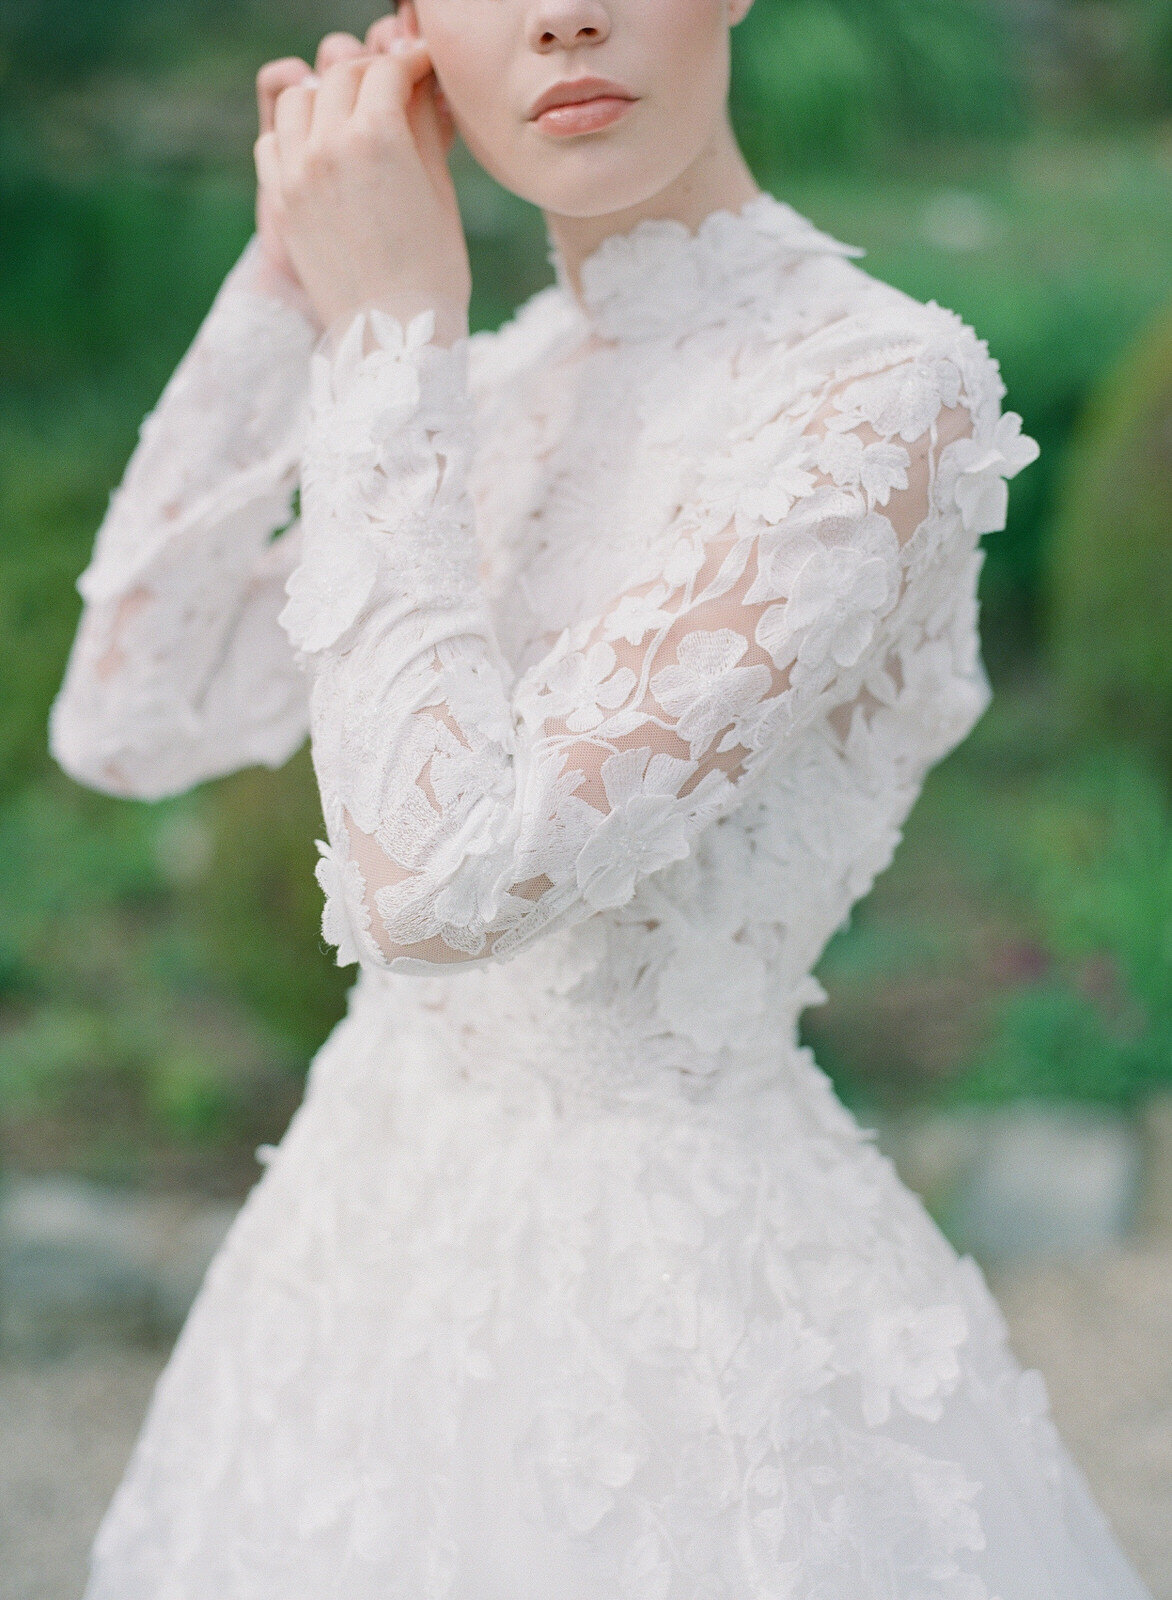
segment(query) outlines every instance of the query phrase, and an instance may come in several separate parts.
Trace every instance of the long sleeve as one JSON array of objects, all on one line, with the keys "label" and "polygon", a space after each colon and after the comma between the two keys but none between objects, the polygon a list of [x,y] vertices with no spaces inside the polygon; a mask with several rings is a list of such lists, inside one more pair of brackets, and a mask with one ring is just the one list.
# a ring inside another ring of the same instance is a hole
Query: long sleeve
[{"label": "long sleeve", "polygon": [[140,430],[140,439],[98,531],[92,559],[76,583],[84,604],[65,674],[49,717],[49,746],[56,761],[80,782],[108,792],[153,799],[250,764],[281,765],[305,739],[308,726],[306,682],[277,618],[284,601],[284,584],[298,557],[301,529],[291,520],[304,430],[309,362],[318,330],[299,306],[264,291],[258,283],[259,247],[255,235],[228,275],[193,342]]},{"label": "long sleeve", "polygon": [[1004,481],[1037,453],[1014,414],[974,405],[946,348],[847,381],[829,380],[785,411],[764,404],[760,421],[696,469],[694,495],[601,612],[566,629],[542,661],[515,678],[503,660],[478,572],[475,514],[465,479],[475,438],[465,379],[466,347],[436,348],[426,315],[407,327],[373,311],[355,319],[333,349],[315,354],[303,486],[304,549],[281,620],[313,678],[314,756],[328,829],[317,871],[327,899],[323,928],[339,959],[426,973],[442,963],[503,958],[547,930],[629,902],[643,878],[686,856],[703,828],[736,805],[759,768],[821,714],[896,698],[901,640],[943,625],[937,545],[951,536],[969,540],[1004,521]]}]

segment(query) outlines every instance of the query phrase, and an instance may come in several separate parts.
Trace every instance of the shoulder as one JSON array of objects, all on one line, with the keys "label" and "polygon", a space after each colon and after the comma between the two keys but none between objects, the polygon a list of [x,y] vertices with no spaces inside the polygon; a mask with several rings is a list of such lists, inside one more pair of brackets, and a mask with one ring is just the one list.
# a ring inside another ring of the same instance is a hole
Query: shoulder
[{"label": "shoulder", "polygon": [[976,433],[995,427],[1006,392],[999,363],[983,337],[958,313],[932,299],[924,302],[863,270],[855,261],[823,261],[805,294],[799,279],[793,314],[782,308],[763,320],[760,375],[813,390],[831,388],[869,395],[873,407],[884,395],[892,405],[901,393],[914,409],[914,394],[922,392],[925,402],[933,392],[942,404],[963,406],[971,412]]},{"label": "shoulder", "polygon": [[[936,504],[956,508],[967,531],[978,536],[1005,528],[1007,511],[1007,482],[1040,456],[1039,442],[1023,431],[1023,419],[1019,412],[1003,409],[1007,393],[999,362],[984,339],[962,316],[933,299],[923,302],[865,274],[875,289],[869,294],[870,310],[859,317],[864,337],[872,337],[883,362],[871,381],[905,440],[913,437],[918,422],[921,434],[939,442],[933,497]],[[970,415],[967,425],[958,428],[955,418],[939,419],[942,408]]]},{"label": "shoulder", "polygon": [[1005,526],[1005,481],[1038,457],[1038,443],[1022,431],[1022,416],[1002,409],[1007,392],[996,357],[970,323],[934,299],[922,302],[849,263],[822,261],[803,299],[801,285],[761,319],[751,348],[737,364],[734,436],[745,438],[758,457],[785,461],[804,448],[815,452],[819,469],[830,471],[837,485],[859,488],[898,461],[900,473],[910,468],[913,458],[933,457],[932,509],[958,509],[970,533],[993,532]]}]

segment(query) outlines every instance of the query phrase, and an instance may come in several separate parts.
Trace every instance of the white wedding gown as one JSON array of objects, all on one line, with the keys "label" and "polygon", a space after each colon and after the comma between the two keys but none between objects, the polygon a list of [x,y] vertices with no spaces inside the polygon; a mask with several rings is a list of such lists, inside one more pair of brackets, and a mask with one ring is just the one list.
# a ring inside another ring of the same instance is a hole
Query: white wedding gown
[{"label": "white wedding gown", "polygon": [[310,733],[329,842],[320,842],[325,935],[359,971],[347,1014],[314,1059],[305,1099],[209,1271],[95,1545],[88,1600],[1137,1600],[1147,1596],[1054,1428],[1041,1375],[1020,1368],[978,1265],[958,1255],[842,1104],[796,1033],[800,1011],[826,997],[811,972],[826,942],[891,858],[926,772],[967,734],[990,699],[976,631],[980,535],[1004,527],[1008,479],[1035,457],[985,344],[956,314],[878,282],[793,208],[766,195],[691,232],[659,221],[607,241],[586,264],[581,304],[560,277],[500,332],[439,349],[426,316],[408,327],[371,312],[329,348],[295,307],[258,292],[253,240],[150,419],[79,584],[86,607],[49,729],[55,758],[81,781],[116,794],[157,798],[250,763],[281,764]]}]

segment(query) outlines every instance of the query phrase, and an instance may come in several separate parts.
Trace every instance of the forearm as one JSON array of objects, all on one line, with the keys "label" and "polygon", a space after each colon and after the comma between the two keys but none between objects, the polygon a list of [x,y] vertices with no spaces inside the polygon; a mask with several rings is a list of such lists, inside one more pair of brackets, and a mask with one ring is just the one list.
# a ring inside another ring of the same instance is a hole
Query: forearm
[{"label": "forearm", "polygon": [[209,521],[256,506],[254,543],[285,521],[296,482],[309,358],[317,332],[302,310],[260,287],[261,260],[254,236],[226,278],[196,336],[140,430],[139,439],[97,535],[93,556],[77,585],[87,603],[126,593],[157,556]]},{"label": "forearm", "polygon": [[[313,680],[312,709],[315,760],[332,854],[319,876],[342,871],[360,834],[379,841],[380,871],[369,887],[399,882],[424,900],[446,880],[473,811],[478,811],[499,849],[503,815],[512,809],[512,727],[507,678],[477,574],[478,546],[465,478],[473,427],[465,382],[465,345],[443,348],[430,341],[431,318],[421,318],[407,328],[378,312],[356,319],[341,340],[320,349],[315,361],[303,494],[304,546],[281,621]],[[379,947],[367,941],[363,954],[379,961]],[[422,928],[432,913],[421,907]],[[483,946],[480,930],[469,939]]]},{"label": "forearm", "polygon": [[[77,583],[85,604],[64,679],[50,717],[50,745],[59,762],[82,781],[122,793],[165,793],[232,766],[276,756],[296,738],[290,707],[299,698],[298,675],[274,618],[291,551],[269,551],[273,532],[290,521],[303,435],[309,358],[317,332],[303,311],[263,288],[255,238],[232,269],[191,346],[141,430],[141,437],[97,536],[93,558]],[[253,641],[255,660],[242,655],[244,640]]]},{"label": "forearm", "polygon": [[61,687],[49,713],[49,747],[58,764],[79,782],[109,793],[147,799],[183,792],[199,782],[254,764],[279,766],[303,743],[309,726],[305,683],[276,619],[284,600],[284,580],[295,561],[299,530],[294,527],[250,559],[238,526],[227,525],[215,546],[207,537],[196,542],[184,563],[172,552],[118,600],[91,602],[84,607]]}]

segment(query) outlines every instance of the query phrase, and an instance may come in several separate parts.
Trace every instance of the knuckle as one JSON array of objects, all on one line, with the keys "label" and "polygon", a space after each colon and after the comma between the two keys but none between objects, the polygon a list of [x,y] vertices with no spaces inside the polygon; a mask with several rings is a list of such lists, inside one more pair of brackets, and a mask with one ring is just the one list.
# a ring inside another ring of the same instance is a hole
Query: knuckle
[{"label": "knuckle", "polygon": [[396,16],[388,16],[377,20],[371,24],[366,33],[366,43],[373,48],[381,49],[387,47],[391,40],[399,36],[401,28]]},{"label": "knuckle", "polygon": [[334,60],[324,69],[323,79],[332,81],[340,85],[360,73],[365,59],[348,56],[341,59]]},{"label": "knuckle", "polygon": [[318,139],[306,144],[298,169],[298,179],[303,186],[315,183],[326,177],[333,171],[335,163],[335,154],[332,144]]},{"label": "knuckle", "polygon": [[352,54],[355,48],[361,48],[360,42],[351,34],[338,29],[325,35],[318,46],[317,59],[319,63],[326,64],[335,62],[341,54]]},{"label": "knuckle", "polygon": [[284,57],[266,62],[259,69],[257,75],[258,87],[267,90],[286,83],[294,75],[308,70],[307,64],[295,57]]}]

